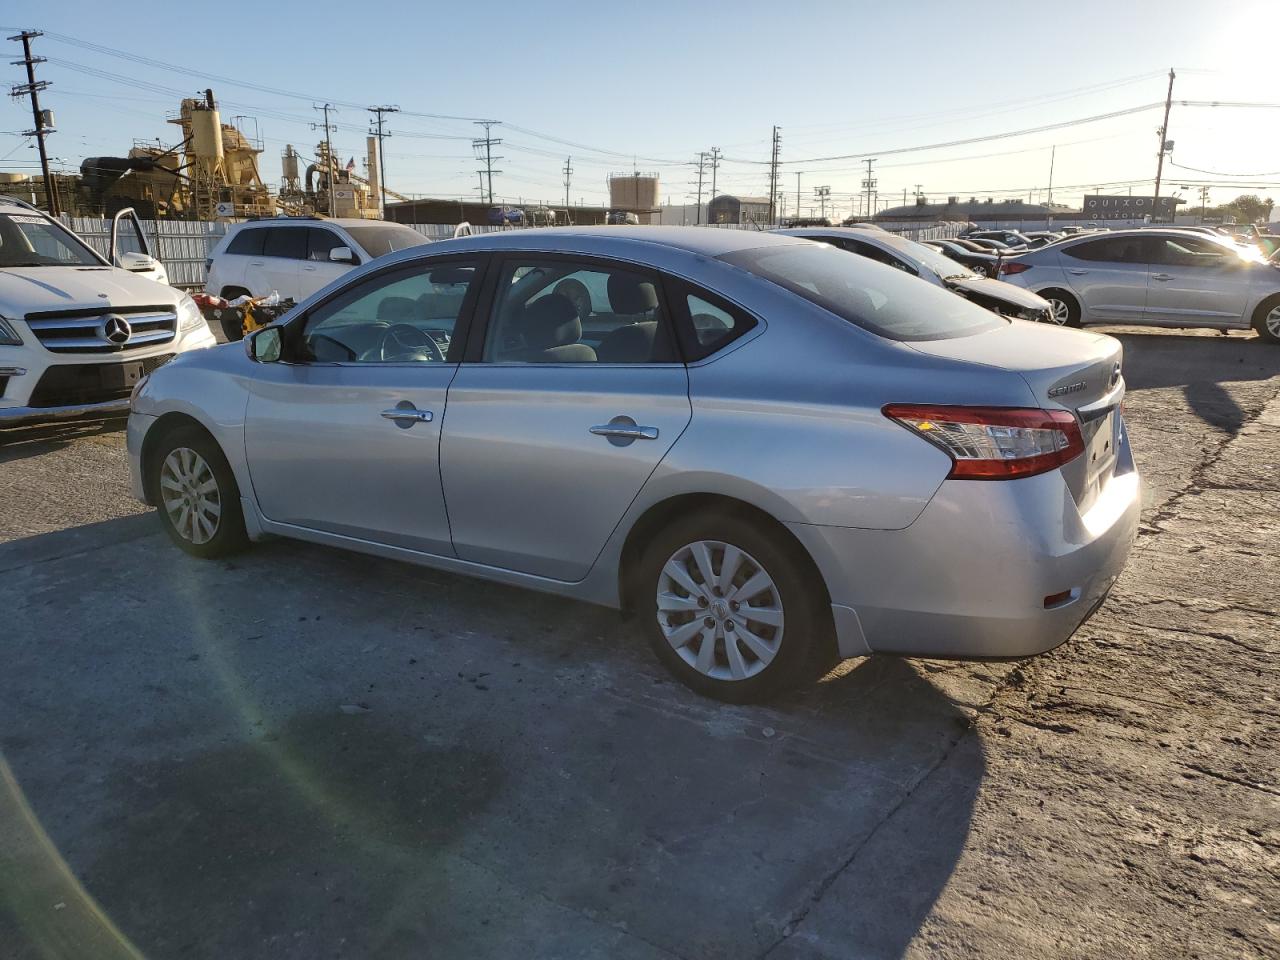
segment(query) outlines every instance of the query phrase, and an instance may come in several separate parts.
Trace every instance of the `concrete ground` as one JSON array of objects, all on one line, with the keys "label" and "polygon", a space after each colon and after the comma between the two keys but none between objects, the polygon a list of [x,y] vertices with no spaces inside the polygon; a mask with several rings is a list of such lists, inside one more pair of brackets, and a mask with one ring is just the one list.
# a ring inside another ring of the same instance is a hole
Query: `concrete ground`
[{"label": "concrete ground", "polygon": [[1280,940],[1280,417],[1280,351],[1250,337],[1118,331],[1127,345],[1128,421],[1147,490],[1143,534],[1113,597],[1067,646],[1016,666],[875,658],[847,663],[817,686],[767,707],[728,707],[700,699],[666,677],[635,628],[606,610],[326,549],[275,541],[228,562],[202,563],[177,552],[127,493],[122,432],[111,426],[17,431],[0,443],[0,958],[618,957],[623,958],[1277,957]]}]

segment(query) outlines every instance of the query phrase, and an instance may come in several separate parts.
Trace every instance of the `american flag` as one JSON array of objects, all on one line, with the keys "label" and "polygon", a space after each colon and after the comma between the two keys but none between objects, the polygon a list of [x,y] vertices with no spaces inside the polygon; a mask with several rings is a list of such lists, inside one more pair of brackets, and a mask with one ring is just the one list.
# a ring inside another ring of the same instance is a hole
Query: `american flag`
[{"label": "american flag", "polygon": [[346,171],[350,172],[355,170],[356,166],[354,159],[354,157],[351,157],[348,162],[346,166]]}]

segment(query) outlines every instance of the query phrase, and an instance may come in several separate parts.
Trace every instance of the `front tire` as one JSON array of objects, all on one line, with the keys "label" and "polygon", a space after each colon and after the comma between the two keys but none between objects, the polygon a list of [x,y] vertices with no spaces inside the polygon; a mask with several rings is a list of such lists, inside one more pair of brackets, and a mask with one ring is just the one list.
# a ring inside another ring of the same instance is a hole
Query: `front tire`
[{"label": "front tire", "polygon": [[248,543],[237,485],[229,464],[215,441],[205,432],[195,427],[183,427],[166,434],[149,461],[150,486],[164,530],[177,546],[193,556],[209,559],[230,555],[243,549]]},{"label": "front tire", "polygon": [[834,636],[829,605],[817,571],[795,544],[786,543],[779,535],[741,517],[725,513],[710,513],[680,519],[655,537],[644,552],[638,568],[637,596],[654,653],[680,681],[702,695],[732,703],[759,702],[819,675],[834,660]]},{"label": "front tire", "polygon": [[1253,327],[1263,341],[1271,343],[1280,343],[1280,296],[1273,296],[1262,302],[1255,311],[1253,322]]},{"label": "front tire", "polygon": [[1060,290],[1054,289],[1040,292],[1040,296],[1050,303],[1050,318],[1049,322],[1055,325],[1077,328],[1081,328],[1081,309],[1079,303],[1072,295]]}]

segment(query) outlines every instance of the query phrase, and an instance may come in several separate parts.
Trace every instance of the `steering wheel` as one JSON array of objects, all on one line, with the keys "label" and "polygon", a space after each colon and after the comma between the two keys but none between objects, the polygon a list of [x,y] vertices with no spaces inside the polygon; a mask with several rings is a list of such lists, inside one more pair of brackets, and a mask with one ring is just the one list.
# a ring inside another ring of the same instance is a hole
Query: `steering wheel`
[{"label": "steering wheel", "polygon": [[430,336],[418,328],[404,322],[390,325],[382,335],[377,351],[380,361],[413,361],[424,360],[445,362],[445,357],[438,345]]}]

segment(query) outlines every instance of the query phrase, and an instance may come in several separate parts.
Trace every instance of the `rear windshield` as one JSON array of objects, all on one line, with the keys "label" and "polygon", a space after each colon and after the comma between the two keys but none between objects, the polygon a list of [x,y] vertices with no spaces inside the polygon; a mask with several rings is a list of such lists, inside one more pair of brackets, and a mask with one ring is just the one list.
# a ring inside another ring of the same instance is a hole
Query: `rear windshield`
[{"label": "rear windshield", "polygon": [[425,236],[406,226],[382,223],[378,225],[343,227],[366,253],[375,258],[396,251],[405,249],[429,242]]},{"label": "rear windshield", "polygon": [[936,340],[971,335],[1006,325],[1008,321],[948,290],[873,261],[824,244],[812,243],[764,247],[732,252],[721,259],[770,281],[883,338],[900,341]]}]

